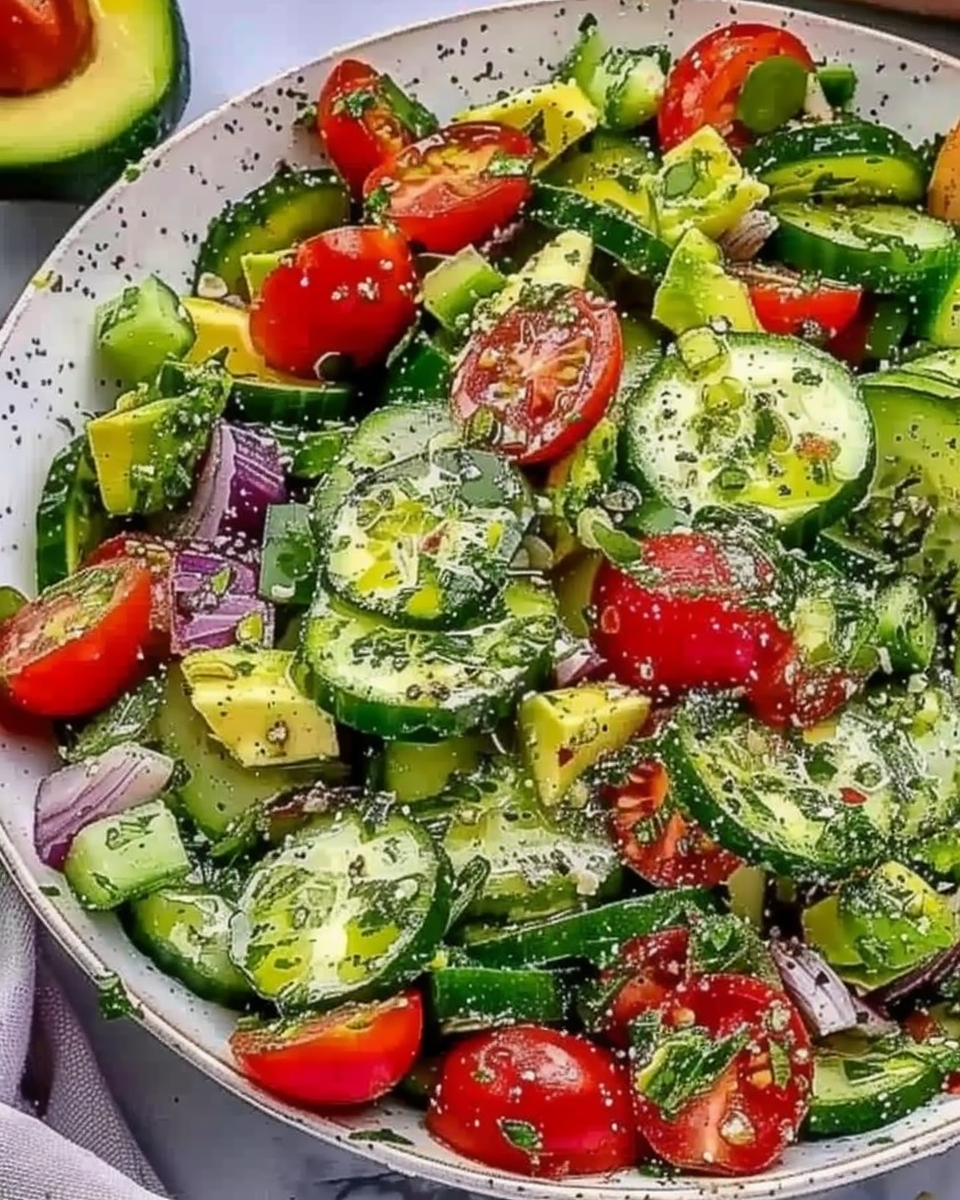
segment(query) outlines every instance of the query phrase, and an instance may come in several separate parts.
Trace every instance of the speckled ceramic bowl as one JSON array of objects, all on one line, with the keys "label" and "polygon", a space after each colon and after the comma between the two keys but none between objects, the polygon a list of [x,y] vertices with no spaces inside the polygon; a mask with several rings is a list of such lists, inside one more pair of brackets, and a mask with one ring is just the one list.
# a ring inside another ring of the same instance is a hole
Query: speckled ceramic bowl
[{"label": "speckled ceramic bowl", "polygon": [[[238,99],[191,127],[147,161],[139,177],[116,187],[87,214],[56,250],[0,331],[0,436],[6,465],[0,472],[0,581],[32,590],[34,511],[47,467],[83,414],[111,404],[115,396],[97,373],[92,354],[92,306],[151,270],[186,286],[198,242],[209,220],[229,197],[238,197],[269,175],[277,159],[314,162],[315,146],[292,125],[301,101],[315,96],[336,55],[330,55]],[[722,1180],[683,1176],[662,1182],[632,1170],[608,1178],[549,1183],[496,1174],[447,1151],[427,1137],[417,1113],[396,1101],[353,1115],[323,1118],[290,1109],[254,1088],[233,1070],[226,1047],[232,1016],[197,999],[152,967],[130,945],[114,919],[81,912],[58,875],[39,864],[32,845],[33,800],[38,780],[53,764],[50,748],[6,737],[0,743],[0,854],[42,921],[92,977],[112,972],[122,977],[144,1023],[157,1037],[238,1095],[321,1139],[343,1144],[400,1171],[491,1195],[577,1199],[589,1195],[615,1200],[651,1195],[679,1198],[799,1196],[877,1174],[960,1142],[960,1099],[943,1099],[875,1135],[791,1148],[780,1166],[756,1179]],[[733,17],[787,24],[819,55],[855,62],[860,76],[860,109],[919,140],[951,124],[960,110],[960,62],[867,29],[759,4],[698,0],[651,0],[647,10],[633,0],[590,0],[614,40],[637,44],[666,40],[681,51],[707,30]],[[587,4],[546,0],[499,7],[383,36],[354,49],[411,88],[441,115],[492,97],[496,90],[540,81],[572,42]]]}]

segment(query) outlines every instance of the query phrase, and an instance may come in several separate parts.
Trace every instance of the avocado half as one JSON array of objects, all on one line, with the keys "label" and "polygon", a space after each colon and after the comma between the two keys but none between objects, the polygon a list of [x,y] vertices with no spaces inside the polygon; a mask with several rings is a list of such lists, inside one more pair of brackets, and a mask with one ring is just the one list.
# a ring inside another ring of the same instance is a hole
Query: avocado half
[{"label": "avocado half", "polygon": [[88,62],[65,82],[49,90],[25,96],[0,96],[0,199],[46,199],[88,204],[175,127],[186,107],[190,91],[189,53],[184,25],[176,0],[89,0],[94,23],[93,51]]}]

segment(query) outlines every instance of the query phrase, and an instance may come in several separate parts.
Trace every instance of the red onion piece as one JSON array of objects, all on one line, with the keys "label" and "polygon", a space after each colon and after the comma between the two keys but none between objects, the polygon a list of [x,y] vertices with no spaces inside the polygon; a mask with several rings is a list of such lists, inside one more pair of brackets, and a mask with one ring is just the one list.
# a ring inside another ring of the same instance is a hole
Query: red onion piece
[{"label": "red onion piece", "polygon": [[887,984],[868,993],[866,999],[872,1005],[884,1010],[895,1004],[911,997],[914,993],[929,992],[960,970],[960,941],[958,943],[930,957],[915,968]]},{"label": "red onion piece", "polygon": [[132,742],[126,742],[113,747],[97,758],[64,767],[41,780],[36,799],[34,841],[38,856],[48,867],[61,868],[76,834],[90,823],[155,799],[169,783],[175,764],[171,758]]},{"label": "red onion piece", "polygon": [[181,520],[178,531],[183,537],[210,540],[226,535],[241,534],[257,540],[262,536],[268,505],[286,502],[287,495],[280,449],[275,439],[259,431],[218,421],[214,429],[208,450],[201,468],[190,507]]},{"label": "red onion piece", "polygon": [[273,643],[274,607],[257,596],[258,570],[232,549],[228,552],[215,547],[182,546],[176,551],[170,576],[172,624],[171,646],[174,656],[181,656],[198,649],[217,649],[236,644],[238,640],[269,646]]},{"label": "red onion piece", "polygon": [[857,1011],[851,993],[842,980],[820,955],[800,942],[787,942],[772,938],[769,945],[769,950],[781,976],[785,991],[792,1000],[812,1033],[819,1038],[853,1028],[858,1025]]},{"label": "red onion piece", "polygon": [[606,661],[587,640],[574,642],[564,647],[564,651],[554,664],[553,672],[556,685],[561,688],[571,687],[594,677],[600,671],[606,667]]}]

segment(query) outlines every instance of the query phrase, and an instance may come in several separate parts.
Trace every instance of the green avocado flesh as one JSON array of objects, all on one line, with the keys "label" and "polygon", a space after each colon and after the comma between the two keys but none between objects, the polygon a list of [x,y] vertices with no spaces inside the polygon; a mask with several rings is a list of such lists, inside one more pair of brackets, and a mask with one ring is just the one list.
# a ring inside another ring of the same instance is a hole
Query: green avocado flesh
[{"label": "green avocado flesh", "polygon": [[186,108],[190,85],[187,43],[176,0],[90,0],[94,24],[94,50],[88,62],[60,86],[30,96],[0,96],[0,199],[61,199],[84,203],[92,200],[173,128]]}]

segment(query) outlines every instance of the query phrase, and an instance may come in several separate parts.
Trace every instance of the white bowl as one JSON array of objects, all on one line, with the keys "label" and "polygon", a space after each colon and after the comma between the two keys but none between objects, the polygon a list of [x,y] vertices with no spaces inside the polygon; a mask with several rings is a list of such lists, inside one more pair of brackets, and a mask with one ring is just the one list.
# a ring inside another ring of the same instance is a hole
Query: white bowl
[{"label": "white bowl", "polygon": [[[309,136],[292,126],[301,101],[315,98],[336,53],[287,74],[233,101],[189,128],[148,159],[139,178],[117,185],[69,233],[28,288],[0,332],[0,432],[7,465],[0,472],[0,581],[33,590],[34,511],[50,460],[85,413],[112,405],[116,389],[100,378],[92,354],[92,306],[150,271],[186,288],[198,242],[219,208],[270,175],[277,160],[316,162],[316,149]],[[778,1167],[756,1178],[729,1180],[685,1176],[660,1181],[634,1170],[599,1179],[543,1182],[497,1173],[446,1151],[427,1135],[415,1110],[395,1101],[352,1115],[320,1117],[290,1108],[252,1086],[233,1069],[226,1047],[233,1016],[194,997],[139,956],[111,916],[89,916],[75,903],[59,875],[38,863],[32,841],[33,802],[38,781],[54,760],[50,748],[0,734],[0,855],[37,914],[76,961],[94,977],[115,971],[142,1012],[139,1018],[158,1038],[240,1097],[325,1141],[338,1142],[395,1170],[491,1195],[579,1199],[589,1194],[615,1200],[653,1194],[670,1198],[798,1196],[878,1174],[960,1142],[960,1099],[944,1098],[874,1135],[794,1146]],[[918,140],[947,129],[960,113],[960,61],[887,35],[820,16],[758,4],[695,0],[653,4],[645,11],[633,0],[593,0],[589,5],[613,40],[636,45],[667,40],[678,54],[705,31],[735,18],[787,25],[807,42],[815,56],[850,61],[859,70],[859,110]],[[478,11],[372,39],[351,49],[393,75],[442,116],[544,77],[572,43],[587,4],[542,0]],[[376,1140],[387,1129],[398,1138]]]}]

